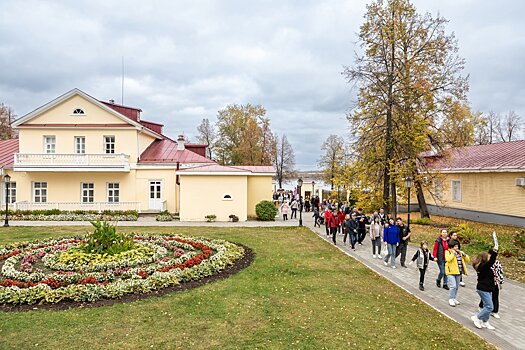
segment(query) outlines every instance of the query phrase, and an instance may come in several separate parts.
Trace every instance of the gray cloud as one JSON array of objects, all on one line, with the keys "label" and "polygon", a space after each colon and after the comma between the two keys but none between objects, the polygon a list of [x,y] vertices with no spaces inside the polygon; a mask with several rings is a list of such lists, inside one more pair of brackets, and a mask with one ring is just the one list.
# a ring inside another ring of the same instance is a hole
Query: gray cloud
[{"label": "gray cloud", "polygon": [[[167,134],[172,137],[182,132],[195,139],[196,127],[202,118],[215,119],[217,111],[232,103],[262,104],[267,109],[274,131],[287,134],[296,152],[297,164],[304,169],[315,168],[322,142],[330,134],[339,134],[348,139],[348,125],[345,116],[353,104],[354,93],[340,74],[344,65],[352,65],[354,46],[366,3],[358,0],[306,1],[197,1],[193,2],[149,1],[27,1],[3,0],[0,19],[0,101],[12,106],[20,116],[76,86],[99,99],[120,101],[121,57],[125,55],[125,103],[142,108],[144,118],[165,123]],[[447,28],[456,33],[461,55],[467,59],[466,73],[470,74],[470,100],[474,110],[503,112],[513,110],[525,117],[524,71],[520,68],[525,56],[525,39],[521,34],[525,26],[522,16],[525,5],[516,0],[502,6],[496,2],[467,0],[447,0],[436,2],[416,0],[418,11],[439,12],[450,21]]]}]

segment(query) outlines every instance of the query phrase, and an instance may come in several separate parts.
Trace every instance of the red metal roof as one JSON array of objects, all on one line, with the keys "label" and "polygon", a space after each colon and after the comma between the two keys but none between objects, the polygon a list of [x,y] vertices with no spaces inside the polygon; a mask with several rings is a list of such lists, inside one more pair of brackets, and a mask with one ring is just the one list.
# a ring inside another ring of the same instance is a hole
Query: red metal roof
[{"label": "red metal roof", "polygon": [[206,165],[194,167],[186,169],[180,170],[180,172],[235,172],[244,173],[248,172],[253,173],[264,173],[273,174],[276,170],[271,166],[225,166],[217,164],[210,165]]},{"label": "red metal roof", "polygon": [[519,140],[519,141],[496,143],[497,144],[480,145],[451,149],[447,151],[446,156],[438,157],[434,156],[426,158],[432,168],[437,170],[448,171],[470,171],[481,170],[485,171],[496,170],[517,170],[521,169],[525,170],[525,140]]},{"label": "red metal roof", "polygon": [[140,120],[139,123],[149,129],[159,134],[162,134],[162,130],[164,125],[159,123],[151,122],[143,120]]},{"label": "red metal roof", "polygon": [[207,145],[203,144],[185,144],[185,148],[204,157],[206,157],[206,149]]},{"label": "red metal roof", "polygon": [[4,168],[8,168],[13,166],[14,160],[14,154],[19,152],[19,139],[10,139],[8,140],[0,140],[0,167]]},{"label": "red metal roof", "polygon": [[162,140],[156,140],[142,153],[140,158],[139,163],[208,163],[215,163],[215,162],[192,151],[187,149],[181,150],[183,151],[177,150],[177,142],[169,139]]},{"label": "red metal roof", "polygon": [[121,114],[137,122],[140,121],[140,115],[141,109],[127,106],[120,105],[110,102],[100,101],[99,99],[99,103],[100,102],[116,111]]}]

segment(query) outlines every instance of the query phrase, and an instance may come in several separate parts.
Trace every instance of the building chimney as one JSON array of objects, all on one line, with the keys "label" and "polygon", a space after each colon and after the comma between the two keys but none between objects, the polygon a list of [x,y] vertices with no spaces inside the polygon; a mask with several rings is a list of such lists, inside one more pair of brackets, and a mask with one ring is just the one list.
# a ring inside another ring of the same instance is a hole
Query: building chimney
[{"label": "building chimney", "polygon": [[115,102],[115,100],[114,99],[110,99],[109,102],[109,103],[114,104]]},{"label": "building chimney", "polygon": [[184,135],[178,135],[177,142],[177,149],[178,151],[182,151],[185,150],[185,142]]}]

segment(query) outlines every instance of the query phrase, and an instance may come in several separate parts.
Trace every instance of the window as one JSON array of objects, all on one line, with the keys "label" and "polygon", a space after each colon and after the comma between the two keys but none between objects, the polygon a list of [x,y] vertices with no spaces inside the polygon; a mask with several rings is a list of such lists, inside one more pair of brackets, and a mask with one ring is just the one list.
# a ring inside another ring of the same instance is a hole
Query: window
[{"label": "window", "polygon": [[77,136],[76,138],[75,136],[75,153],[80,154],[85,154],[85,137],[81,136]]},{"label": "window", "polygon": [[453,180],[452,183],[452,200],[456,202],[461,202],[461,181],[457,180]]},{"label": "window", "polygon": [[16,201],[16,182],[9,182],[9,184],[5,184],[6,196],[3,197],[6,198],[7,198],[7,202],[10,203],[15,203]]},{"label": "window", "polygon": [[33,182],[33,202],[36,203],[46,203],[47,201],[47,182]]},{"label": "window", "polygon": [[107,201],[110,203],[119,203],[119,183],[107,183]]},{"label": "window", "polygon": [[94,183],[81,183],[81,202],[84,203],[93,203],[94,201]]},{"label": "window", "polygon": [[75,110],[74,108],[73,115],[83,115],[85,114],[83,110],[84,109],[78,108],[76,108]]},{"label": "window", "polygon": [[223,197],[223,200],[227,201],[231,201],[232,199],[231,195],[227,194],[226,193]]},{"label": "window", "polygon": [[44,136],[44,153],[53,154],[55,153],[56,147],[56,137],[54,136]]},{"label": "window", "polygon": [[115,152],[115,136],[104,136],[104,153],[109,154],[114,154]]}]

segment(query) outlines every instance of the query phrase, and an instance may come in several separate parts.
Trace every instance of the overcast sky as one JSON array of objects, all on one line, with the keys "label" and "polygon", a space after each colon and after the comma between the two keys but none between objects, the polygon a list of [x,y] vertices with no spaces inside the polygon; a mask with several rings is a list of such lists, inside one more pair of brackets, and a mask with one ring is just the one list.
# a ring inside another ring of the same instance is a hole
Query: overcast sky
[{"label": "overcast sky", "polygon": [[[356,36],[363,19],[367,1],[352,0],[314,1],[143,1],[48,1],[0,0],[0,101],[12,107],[21,116],[73,88],[78,88],[99,99],[121,101],[121,59],[125,57],[124,104],[142,108],[144,119],[165,123],[165,134],[171,137],[183,132],[196,142],[196,127],[204,117],[216,121],[217,111],[229,104],[260,104],[266,107],[273,131],[287,135],[295,150],[298,169],[315,169],[322,142],[332,133],[348,138],[348,124],[345,118],[355,100],[354,93],[341,75],[344,65],[352,65]],[[419,12],[439,13],[450,21],[446,28],[456,33],[461,54],[467,61],[465,74],[470,74],[470,100],[473,110],[507,113],[510,109],[525,117],[525,22],[523,18],[525,2],[518,0],[500,2],[489,0],[419,0],[414,2]]]}]

